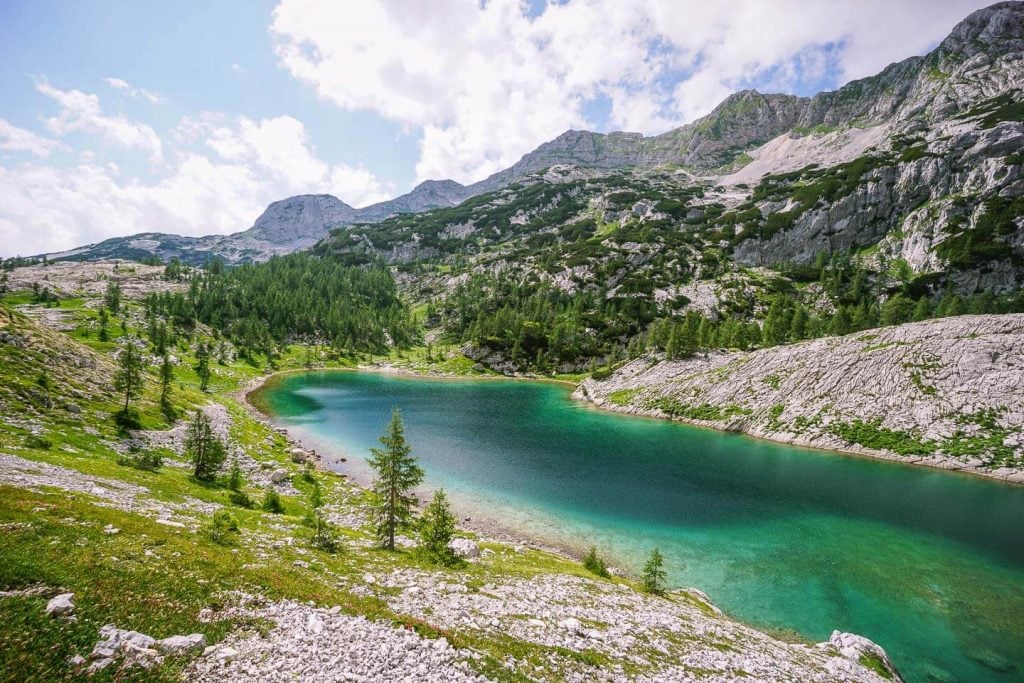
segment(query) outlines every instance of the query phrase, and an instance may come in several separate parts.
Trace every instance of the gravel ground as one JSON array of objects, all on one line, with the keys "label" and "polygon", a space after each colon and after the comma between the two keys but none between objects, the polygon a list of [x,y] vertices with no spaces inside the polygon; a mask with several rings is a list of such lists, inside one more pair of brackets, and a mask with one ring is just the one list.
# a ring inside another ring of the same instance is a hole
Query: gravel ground
[{"label": "gravel ground", "polygon": [[196,512],[205,515],[212,514],[219,506],[192,498],[187,499],[181,503],[172,503],[153,499],[146,487],[106,478],[89,475],[64,467],[24,459],[13,455],[0,453],[0,483],[35,491],[43,491],[48,487],[70,492],[86,494],[96,498],[96,504],[142,515],[159,520],[172,520],[179,516],[186,516],[190,522]]},{"label": "gravel ground", "polygon": [[273,620],[277,625],[265,636],[230,637],[190,665],[182,677],[190,681],[229,681],[241,682],[312,681],[323,682],[346,681],[479,682],[489,680],[472,672],[466,663],[475,653],[453,649],[444,638],[435,640],[423,638],[413,632],[341,613],[337,608],[323,609],[288,601],[259,605],[249,601],[247,605],[234,609],[234,613]]}]

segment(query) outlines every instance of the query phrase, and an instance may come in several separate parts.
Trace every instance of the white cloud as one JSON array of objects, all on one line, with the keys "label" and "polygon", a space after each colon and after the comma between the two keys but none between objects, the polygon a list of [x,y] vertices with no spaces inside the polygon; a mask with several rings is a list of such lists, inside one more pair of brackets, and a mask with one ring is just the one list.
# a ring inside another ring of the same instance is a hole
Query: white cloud
[{"label": "white cloud", "polygon": [[[179,126],[181,146],[171,147],[164,177],[150,182],[126,176],[116,163],[100,163],[92,152],[81,152],[77,166],[59,167],[30,163],[10,168],[0,167],[0,249],[4,256],[62,250],[124,234],[154,231],[190,235],[225,234],[248,228],[270,202],[295,194],[328,192],[358,207],[393,196],[394,188],[361,166],[329,165],[315,156],[301,121],[285,116],[257,121],[242,117],[228,125],[216,114],[205,113],[184,120]],[[188,139],[203,143],[210,153],[201,153],[188,147]]]},{"label": "white cloud", "polygon": [[152,104],[157,104],[162,102],[166,99],[159,94],[142,88],[136,88],[123,79],[111,77],[107,77],[103,80],[109,85],[115,89],[125,93],[134,98],[147,101]]},{"label": "white cloud", "polygon": [[317,157],[310,143],[303,124],[293,117],[284,116],[256,121],[243,116],[238,118],[233,127],[217,127],[210,132],[206,144],[224,159],[254,169],[281,189],[282,195],[322,191],[336,194],[346,202],[358,207],[387,199],[394,194],[394,187],[379,180],[369,171],[361,166],[354,167],[343,164],[332,167]]},{"label": "white cloud", "polygon": [[348,110],[370,110],[421,133],[417,178],[448,177],[470,182],[515,162],[521,155],[568,128],[586,125],[586,102],[597,96],[611,99],[611,126],[655,134],[706,113],[728,93],[755,84],[785,91],[835,73],[840,82],[873,74],[889,63],[926,50],[970,11],[984,5],[986,0],[910,1],[871,0],[834,2],[822,0],[726,0],[712,4],[663,1],[570,0],[549,5],[533,19],[519,0],[440,0],[428,4],[381,0],[339,4],[322,0],[282,0],[274,11],[271,29],[279,62],[295,77],[309,84],[318,96]]},{"label": "white cloud", "polygon": [[18,127],[3,119],[0,119],[0,150],[9,151],[24,151],[39,157],[47,157],[53,151],[62,147],[61,143],[38,135],[32,132]]},{"label": "white cloud", "polygon": [[129,149],[137,149],[149,152],[152,162],[159,162],[163,160],[162,143],[153,128],[146,124],[132,121],[121,115],[111,116],[103,115],[98,96],[75,90],[61,90],[50,85],[45,80],[36,83],[36,90],[58,103],[61,108],[57,116],[46,119],[46,125],[54,135],[62,136],[74,132],[83,132],[101,136],[108,141]]}]

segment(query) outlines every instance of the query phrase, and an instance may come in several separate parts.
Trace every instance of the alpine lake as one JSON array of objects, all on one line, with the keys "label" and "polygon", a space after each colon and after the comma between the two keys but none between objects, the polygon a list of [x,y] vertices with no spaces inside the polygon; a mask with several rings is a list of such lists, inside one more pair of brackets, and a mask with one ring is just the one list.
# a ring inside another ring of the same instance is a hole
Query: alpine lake
[{"label": "alpine lake", "polygon": [[255,402],[281,426],[324,454],[326,462],[364,484],[372,478],[365,460],[396,406],[403,412],[409,441],[427,474],[423,492],[444,487],[458,514],[492,522],[515,534],[581,552],[595,544],[611,565],[636,574],[652,547],[665,555],[670,586],[697,586],[731,616],[781,636],[822,642],[835,629],[864,635],[883,646],[907,681],[1004,681],[1024,679],[1024,487],[953,473],[791,446],[659,420],[618,415],[572,400],[566,384],[511,380],[425,379],[369,372],[315,371],[276,376],[255,395]]}]

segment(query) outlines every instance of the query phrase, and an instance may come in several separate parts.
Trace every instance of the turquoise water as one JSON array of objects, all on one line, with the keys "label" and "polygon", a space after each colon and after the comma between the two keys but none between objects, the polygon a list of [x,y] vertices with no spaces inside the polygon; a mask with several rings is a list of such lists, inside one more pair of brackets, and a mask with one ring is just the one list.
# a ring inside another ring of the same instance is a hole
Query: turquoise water
[{"label": "turquoise water", "polygon": [[427,472],[426,490],[444,486],[462,514],[492,519],[540,539],[583,548],[595,543],[618,566],[635,570],[652,547],[659,546],[666,557],[672,584],[702,588],[726,612],[757,626],[824,641],[834,628],[865,635],[885,647],[908,680],[1008,681],[1024,679],[1024,488],[938,471],[797,448],[660,421],[605,413],[571,400],[564,385],[510,381],[424,380],[355,372],[318,372],[283,376],[261,393],[260,403],[293,432],[350,461],[336,467],[364,481],[369,477],[364,459],[396,405],[402,409],[411,443]]}]

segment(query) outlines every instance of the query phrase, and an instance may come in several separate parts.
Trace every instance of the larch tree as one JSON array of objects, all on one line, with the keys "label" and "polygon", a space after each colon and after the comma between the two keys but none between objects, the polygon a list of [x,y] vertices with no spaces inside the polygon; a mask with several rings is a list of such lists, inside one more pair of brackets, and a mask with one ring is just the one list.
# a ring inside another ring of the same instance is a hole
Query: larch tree
[{"label": "larch tree", "polygon": [[374,514],[377,538],[382,548],[394,550],[396,531],[410,523],[416,498],[410,491],[424,480],[424,472],[417,463],[405,438],[403,421],[399,410],[395,408],[384,434],[378,438],[384,448],[372,448],[368,462],[377,475],[372,488],[375,495]]}]

